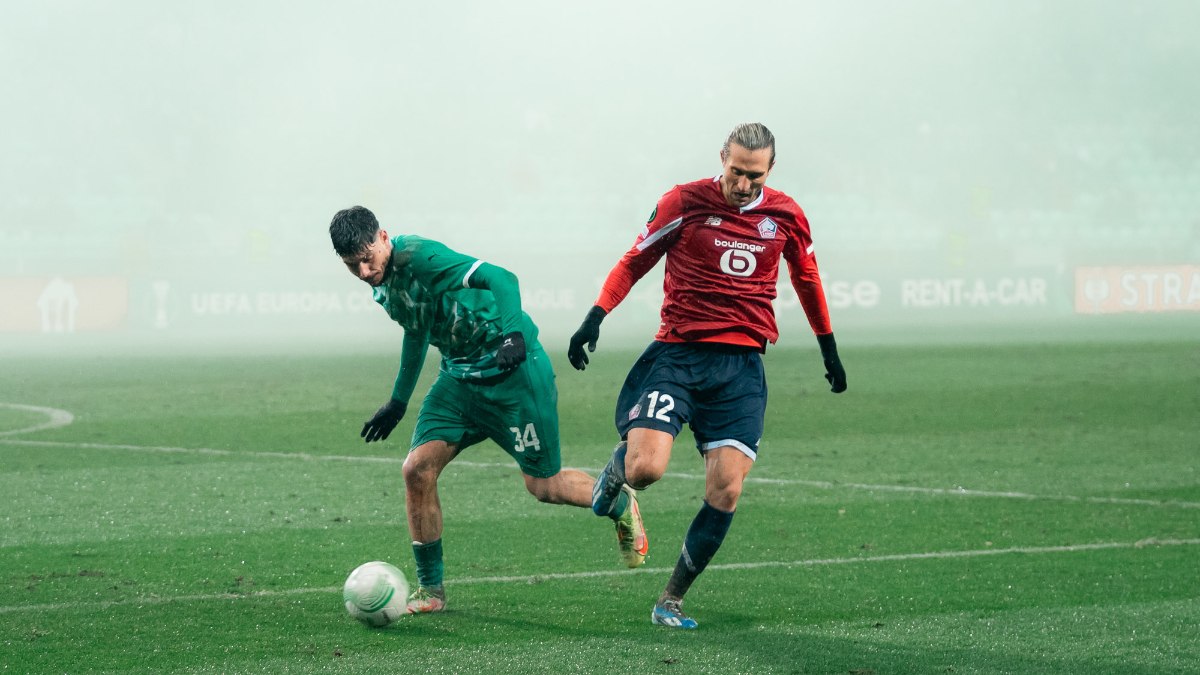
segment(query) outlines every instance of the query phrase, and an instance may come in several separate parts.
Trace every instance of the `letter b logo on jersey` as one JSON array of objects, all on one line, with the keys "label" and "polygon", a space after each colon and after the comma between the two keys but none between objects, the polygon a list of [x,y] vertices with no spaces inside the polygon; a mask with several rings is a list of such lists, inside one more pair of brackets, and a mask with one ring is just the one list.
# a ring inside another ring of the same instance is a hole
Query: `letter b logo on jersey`
[{"label": "letter b logo on jersey", "polygon": [[723,272],[730,275],[738,277],[748,277],[755,271],[757,263],[755,256],[750,252],[742,250],[729,249],[724,252],[720,259],[720,267]]}]

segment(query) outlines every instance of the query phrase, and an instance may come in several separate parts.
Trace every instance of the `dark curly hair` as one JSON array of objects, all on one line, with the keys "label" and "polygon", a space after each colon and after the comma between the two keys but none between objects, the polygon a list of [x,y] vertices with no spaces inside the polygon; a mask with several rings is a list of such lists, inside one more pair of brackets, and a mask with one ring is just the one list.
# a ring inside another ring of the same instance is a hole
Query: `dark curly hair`
[{"label": "dark curly hair", "polygon": [[343,257],[355,255],[360,253],[373,243],[380,229],[378,221],[373,213],[367,208],[360,206],[354,206],[337,212],[330,223],[329,230],[333,246],[338,255]]}]

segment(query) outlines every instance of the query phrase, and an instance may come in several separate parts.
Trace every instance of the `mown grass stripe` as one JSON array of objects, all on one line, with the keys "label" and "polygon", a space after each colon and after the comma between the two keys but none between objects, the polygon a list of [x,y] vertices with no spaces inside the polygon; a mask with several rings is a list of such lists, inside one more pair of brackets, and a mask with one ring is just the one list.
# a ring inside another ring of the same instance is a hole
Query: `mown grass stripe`
[{"label": "mown grass stripe", "polygon": [[[981,498],[994,498],[1036,501],[1055,501],[1099,504],[1200,509],[1200,502],[1095,496],[1052,495],[1007,491],[993,491],[969,489],[960,487],[946,488],[900,485],[872,484],[749,476],[745,482],[753,484],[802,486],[829,490],[846,489],[862,491],[893,492]],[[149,446],[61,441],[42,441],[0,438],[0,444],[36,447],[59,447],[90,450],[125,450],[130,451],[297,460],[302,461],[321,461],[402,464],[404,457],[325,455],[262,451],[246,451],[206,448],[190,448],[166,446]],[[456,459],[453,465],[459,467],[517,469],[514,463],[480,462]],[[704,474],[668,473],[666,477],[694,480],[704,480]],[[594,474],[600,471],[600,467],[576,467]]]},{"label": "mown grass stripe", "polygon": [[[894,562],[916,560],[965,558],[1014,554],[1041,555],[1123,549],[1200,545],[1200,539],[1162,539],[1148,537],[1132,542],[1109,542],[1039,547],[1018,547],[913,553],[788,561],[765,561],[742,563],[710,564],[705,571],[737,571],[776,568],[788,569],[837,565]],[[231,593],[203,594],[176,596],[147,596],[121,600],[0,606],[0,615],[27,612],[47,612],[86,608],[101,610],[113,607],[228,600],[233,601],[312,594],[337,594],[343,590],[340,586],[257,591],[243,594]],[[512,576],[465,577],[446,581],[448,586],[480,584],[526,584],[612,577],[634,574],[670,574],[674,568],[662,567],[643,567],[632,570],[622,569]]]}]

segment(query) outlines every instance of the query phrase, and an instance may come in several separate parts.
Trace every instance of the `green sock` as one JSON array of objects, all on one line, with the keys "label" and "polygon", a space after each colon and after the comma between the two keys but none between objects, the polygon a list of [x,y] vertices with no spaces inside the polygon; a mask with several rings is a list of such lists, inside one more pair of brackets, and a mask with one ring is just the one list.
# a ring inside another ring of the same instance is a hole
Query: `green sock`
[{"label": "green sock", "polygon": [[443,586],[443,575],[442,542],[440,538],[438,540],[423,544],[413,541],[413,550],[416,563],[418,585],[427,588],[435,588]]},{"label": "green sock", "polygon": [[630,496],[623,488],[620,493],[614,501],[612,510],[608,516],[614,520],[617,520],[626,513],[630,505]]}]

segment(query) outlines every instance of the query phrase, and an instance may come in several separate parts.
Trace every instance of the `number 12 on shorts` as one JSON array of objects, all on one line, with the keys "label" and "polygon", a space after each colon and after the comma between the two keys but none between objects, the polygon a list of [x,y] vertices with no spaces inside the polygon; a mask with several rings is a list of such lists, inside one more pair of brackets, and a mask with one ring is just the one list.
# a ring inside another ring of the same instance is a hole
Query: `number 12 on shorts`
[{"label": "number 12 on shorts", "polygon": [[668,415],[673,409],[675,405],[675,401],[671,395],[661,393],[657,390],[647,393],[648,405],[646,412],[646,417],[669,423],[672,421]]},{"label": "number 12 on shorts", "polygon": [[540,450],[540,442],[533,423],[531,422],[526,425],[523,431],[518,427],[510,427],[510,431],[514,434],[515,445],[514,450],[519,453],[524,452],[526,448],[532,448],[536,451]]}]

